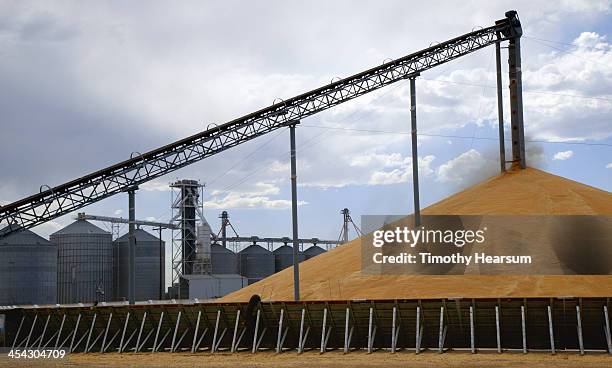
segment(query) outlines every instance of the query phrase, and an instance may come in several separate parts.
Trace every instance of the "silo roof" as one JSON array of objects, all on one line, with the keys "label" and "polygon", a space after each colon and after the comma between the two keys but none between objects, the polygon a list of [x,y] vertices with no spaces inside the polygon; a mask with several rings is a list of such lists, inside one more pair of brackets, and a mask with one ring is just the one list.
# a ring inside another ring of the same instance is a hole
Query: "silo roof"
[{"label": "silo roof", "polygon": [[211,244],[211,252],[214,253],[222,253],[235,254],[234,252],[227,248],[219,244]]},{"label": "silo roof", "polygon": [[[12,233],[5,237],[0,237],[0,246],[19,245],[36,245],[53,246],[55,245],[42,237],[29,230],[23,230],[23,229]],[[0,230],[0,234],[4,233],[9,227],[6,227]]]},{"label": "silo roof", "polygon": [[240,253],[240,254],[244,253],[245,254],[252,253],[269,254],[271,255],[272,253],[266,249],[260,246],[255,244],[252,244],[250,245],[238,253]]},{"label": "silo roof", "polygon": [[110,235],[110,233],[100,228],[85,220],[78,220],[56,232],[50,235],[53,236],[57,235],[76,234],[93,234]]},{"label": "silo roof", "polygon": [[[159,238],[146,231],[142,229],[135,229],[135,237],[137,241],[155,242],[159,242]],[[129,240],[129,232],[116,239],[117,242],[128,242]]]},{"label": "silo roof", "polygon": [[314,245],[304,251],[305,254],[318,254],[326,252],[326,250],[318,246]]},{"label": "silo roof", "polygon": [[[280,247],[273,251],[274,254],[293,254],[293,247],[286,245],[284,245]],[[304,252],[300,251],[298,252],[301,254]]]}]

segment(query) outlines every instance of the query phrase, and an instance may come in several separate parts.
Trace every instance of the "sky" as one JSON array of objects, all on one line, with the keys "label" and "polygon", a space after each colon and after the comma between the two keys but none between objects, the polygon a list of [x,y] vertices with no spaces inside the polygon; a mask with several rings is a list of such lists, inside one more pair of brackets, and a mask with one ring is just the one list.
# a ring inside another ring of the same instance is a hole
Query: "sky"
[{"label": "sky", "polygon": [[[464,1],[459,8],[454,1],[407,2],[403,1],[130,1],[0,1],[0,206],[38,192],[43,185],[54,186],[200,131],[309,90],[476,29],[494,24],[508,9],[516,9],[523,24],[522,48],[525,128],[529,165],[611,192],[612,186],[612,1]],[[298,189],[300,237],[337,239],[342,225],[341,209],[348,207],[357,224],[361,215],[399,215],[413,212],[409,95],[408,81],[402,81],[303,120],[297,130]],[[417,82],[421,207],[425,207],[497,173],[498,153],[494,47],[490,47],[422,73]],[[137,191],[137,218],[168,222],[171,216],[169,183],[179,179],[195,179],[204,184],[204,214],[216,233],[219,228],[218,214],[225,209],[240,236],[289,236],[291,232],[288,130],[282,129],[150,182]],[[117,195],[82,209],[89,214],[127,217],[127,195]],[[72,213],[33,229],[44,237],[73,221]],[[504,86],[508,84],[505,48],[502,61]]]}]

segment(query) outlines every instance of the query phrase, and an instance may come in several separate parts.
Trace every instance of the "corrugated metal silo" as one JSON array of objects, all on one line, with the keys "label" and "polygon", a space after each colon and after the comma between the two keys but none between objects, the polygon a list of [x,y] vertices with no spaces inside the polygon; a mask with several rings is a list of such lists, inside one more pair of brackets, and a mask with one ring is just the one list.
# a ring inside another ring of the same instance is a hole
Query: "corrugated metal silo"
[{"label": "corrugated metal silo", "polygon": [[58,254],[57,261],[57,294],[58,303],[70,303],[104,301],[112,301],[113,291],[113,251],[111,234],[84,220],[78,220],[69,225],[50,236],[51,242],[57,245]]},{"label": "corrugated metal silo", "polygon": [[275,266],[274,255],[269,251],[258,245],[253,244],[247,247],[238,253],[238,255],[240,266],[240,274],[243,276],[248,278],[249,284],[254,283],[274,273],[275,271]]},{"label": "corrugated metal silo", "polygon": [[0,230],[0,305],[37,304],[56,304],[57,292],[57,246],[29,230],[21,230],[10,234],[5,237],[1,237],[3,230]]},{"label": "corrugated metal silo", "polygon": [[239,274],[238,257],[235,253],[219,244],[211,244],[211,264],[212,274]]},{"label": "corrugated metal silo", "polygon": [[[275,250],[273,252],[275,259],[275,272],[278,272],[288,267],[293,266],[293,247],[287,245],[283,245]],[[301,262],[305,260],[305,256],[303,252],[298,252],[298,261]]]},{"label": "corrugated metal silo", "polygon": [[[160,285],[160,272],[163,279],[165,271],[159,266],[164,263],[162,260],[165,255],[165,244],[163,241],[160,249],[160,239],[141,229],[135,229],[136,248],[135,271],[135,301],[156,300],[160,299],[160,292],[162,288]],[[116,268],[115,276],[116,280],[115,284],[116,288],[115,300],[128,300],[128,292],[129,284],[128,280],[129,264],[129,234],[125,234],[115,241],[115,255],[119,258],[115,260]]]},{"label": "corrugated metal silo", "polygon": [[322,248],[318,246],[314,245],[304,251],[305,258],[308,259],[309,259],[318,255],[326,252],[327,251]]}]

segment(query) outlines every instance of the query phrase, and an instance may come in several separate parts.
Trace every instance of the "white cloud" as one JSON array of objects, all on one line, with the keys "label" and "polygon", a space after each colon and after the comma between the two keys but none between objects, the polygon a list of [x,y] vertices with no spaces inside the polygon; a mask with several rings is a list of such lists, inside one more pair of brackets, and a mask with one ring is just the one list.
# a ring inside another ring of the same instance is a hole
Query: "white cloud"
[{"label": "white cloud", "polygon": [[[204,207],[210,209],[234,209],[238,208],[243,209],[287,209],[291,207],[291,201],[283,199],[272,199],[266,196],[251,196],[247,194],[230,193],[224,196],[216,196],[204,202]],[[306,205],[307,201],[298,201],[298,206]]]},{"label": "white cloud", "polygon": [[470,149],[454,158],[439,166],[436,173],[436,180],[443,183],[453,183],[462,187],[465,187],[485,179],[495,174],[497,169],[497,162],[486,158],[478,151],[474,149]]},{"label": "white cloud", "polygon": [[170,187],[170,183],[157,180],[153,180],[142,184],[139,188],[146,191],[157,191],[164,192],[169,191],[172,189]]},{"label": "white cloud", "polygon": [[120,216],[121,215],[123,211],[120,209],[118,209],[114,211],[114,215],[116,216]]},{"label": "white cloud", "polygon": [[612,169],[612,163],[608,163],[606,166],[607,169]]},{"label": "white cloud", "polygon": [[[407,181],[412,178],[412,158],[405,158],[405,159],[393,166],[387,166],[390,167],[397,167],[390,170],[377,170],[372,173],[368,182],[368,185],[385,185],[402,183]],[[435,158],[433,155],[429,155],[419,159],[419,178],[428,177],[433,173],[431,165]]]},{"label": "white cloud", "polygon": [[561,151],[554,154],[553,160],[566,160],[574,156],[572,155],[574,154],[572,150],[568,150],[566,151]]}]

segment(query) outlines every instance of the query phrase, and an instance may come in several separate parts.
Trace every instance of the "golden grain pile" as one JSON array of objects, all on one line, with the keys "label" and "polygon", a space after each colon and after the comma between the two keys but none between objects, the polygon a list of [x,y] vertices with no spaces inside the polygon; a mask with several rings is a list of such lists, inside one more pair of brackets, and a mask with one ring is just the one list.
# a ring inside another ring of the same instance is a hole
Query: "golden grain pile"
[{"label": "golden grain pile", "polygon": [[[515,276],[493,275],[444,275],[440,276],[422,275],[386,275],[382,276],[362,275],[360,271],[361,263],[360,239],[355,240],[300,264],[301,296],[303,300],[437,298],[463,297],[470,298],[589,296],[612,296],[612,276]],[[496,176],[445,199],[423,210],[425,215],[482,215],[486,214],[511,215],[612,215],[612,193],[595,188],[532,168],[528,168]],[[293,269],[288,268],[261,281],[226,296],[220,300],[224,302],[247,301],[254,294],[259,294],[263,300],[275,300],[282,301],[293,300]]]}]

